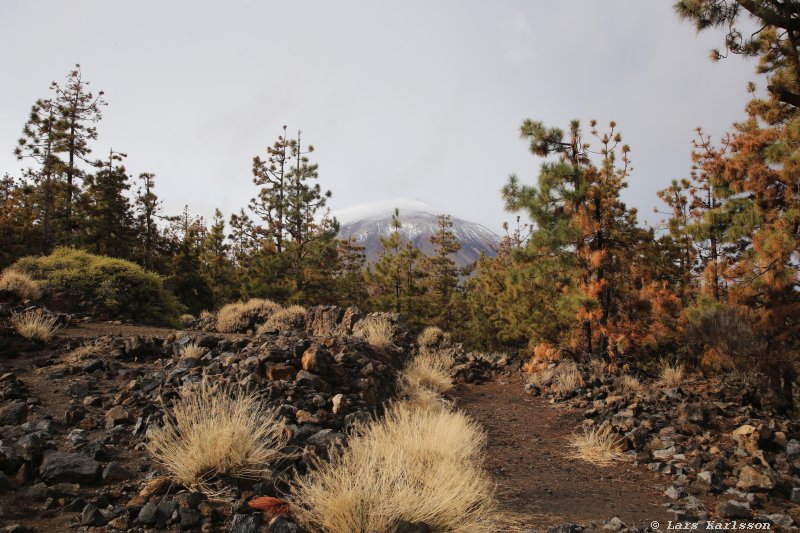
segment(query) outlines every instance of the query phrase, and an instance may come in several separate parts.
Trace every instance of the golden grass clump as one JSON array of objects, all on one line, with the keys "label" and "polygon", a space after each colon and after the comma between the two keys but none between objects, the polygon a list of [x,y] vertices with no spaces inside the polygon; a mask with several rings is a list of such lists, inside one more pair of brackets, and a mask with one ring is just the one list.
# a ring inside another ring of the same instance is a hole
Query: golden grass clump
[{"label": "golden grass clump", "polygon": [[226,305],[220,309],[217,315],[217,331],[231,333],[242,333],[265,322],[274,314],[282,309],[280,305],[268,299],[253,298],[245,302],[237,302]]},{"label": "golden grass clump", "polygon": [[0,291],[7,291],[14,295],[20,300],[38,299],[41,295],[41,288],[39,284],[26,274],[22,273],[8,267],[0,276]]},{"label": "golden grass clump", "polygon": [[483,451],[486,437],[478,425],[462,413],[443,409],[420,409],[401,403],[389,407],[383,419],[356,430],[344,451],[329,462],[319,462],[316,468],[294,482],[295,515],[305,529],[327,533],[388,532],[400,521],[425,522],[435,531],[457,531],[465,533],[481,533],[492,530],[491,522],[495,508],[491,482],[482,469]]},{"label": "golden grass clump", "polygon": [[572,457],[600,466],[605,466],[610,464],[615,460],[619,459],[620,455],[622,438],[611,430],[610,425],[588,429],[581,435],[575,435],[570,445],[573,450]]},{"label": "golden grass clump", "polygon": [[183,347],[180,351],[180,356],[184,358],[191,359],[199,359],[205,355],[205,350],[195,342],[190,342]]},{"label": "golden grass clump", "polygon": [[390,320],[384,317],[369,317],[363,320],[355,335],[363,338],[373,347],[379,349],[384,349],[393,345],[392,341],[394,333],[394,328]]},{"label": "golden grass clump", "polygon": [[12,325],[19,334],[26,339],[33,341],[46,343],[50,341],[58,331],[60,327],[57,322],[56,317],[42,313],[40,310],[30,310],[25,312],[13,314],[11,320]]},{"label": "golden grass clump", "polygon": [[623,394],[631,393],[635,393],[642,390],[642,385],[636,377],[627,374],[619,377],[616,381],[616,387],[619,392]]},{"label": "golden grass clump", "polygon": [[186,387],[174,406],[171,418],[166,419],[164,427],[148,430],[149,448],[153,454],[166,468],[174,479],[188,488],[213,496],[224,494],[224,490],[212,485],[215,479],[221,477],[260,479],[270,476],[270,466],[281,457],[281,449],[288,443],[283,424],[274,410],[267,408],[256,393],[229,387],[215,387],[204,380],[201,384]]},{"label": "golden grass clump", "polygon": [[434,408],[448,405],[447,401],[443,399],[440,395],[447,392],[453,388],[453,382],[451,371],[454,361],[451,355],[440,352],[423,351],[411,360],[406,366],[401,375],[401,391],[411,404],[418,407]]},{"label": "golden grass clump", "polygon": [[182,327],[190,327],[195,320],[195,318],[193,315],[189,314],[182,314],[179,319]]},{"label": "golden grass clump", "polygon": [[450,343],[451,339],[450,334],[445,332],[441,328],[434,326],[429,326],[424,329],[417,338],[417,342],[420,348],[424,350],[429,350],[444,346]]},{"label": "golden grass clump", "polygon": [[661,368],[659,382],[665,386],[670,388],[679,386],[684,381],[684,368],[682,364],[671,365],[667,362],[662,362]]},{"label": "golden grass clump", "polygon": [[302,329],[305,325],[307,312],[304,307],[297,305],[293,305],[277,311],[263,324],[258,329],[256,334],[260,335],[270,331],[281,331],[293,329]]},{"label": "golden grass clump", "polygon": [[562,394],[566,394],[571,392],[580,387],[586,385],[575,362],[569,362],[558,365],[553,376],[553,384],[556,391]]}]

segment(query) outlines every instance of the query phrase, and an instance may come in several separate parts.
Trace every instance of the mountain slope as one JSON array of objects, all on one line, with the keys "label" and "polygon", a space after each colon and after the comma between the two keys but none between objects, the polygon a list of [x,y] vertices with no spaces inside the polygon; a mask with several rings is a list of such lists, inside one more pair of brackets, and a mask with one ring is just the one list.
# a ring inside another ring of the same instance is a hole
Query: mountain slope
[{"label": "mountain slope", "polygon": [[[400,219],[402,226],[400,233],[403,241],[412,241],[425,255],[432,255],[435,251],[428,238],[438,230],[437,214],[430,206],[418,201],[401,200],[358,206],[334,213],[342,223],[339,236],[343,238],[353,237],[357,245],[364,246],[368,264],[378,260],[382,249],[380,239],[389,236],[393,230],[391,226],[392,213],[396,205],[400,210]],[[451,230],[463,248],[452,257],[458,266],[463,267],[477,260],[482,253],[494,257],[500,239],[498,235],[481,225],[452,216],[453,226]]]}]

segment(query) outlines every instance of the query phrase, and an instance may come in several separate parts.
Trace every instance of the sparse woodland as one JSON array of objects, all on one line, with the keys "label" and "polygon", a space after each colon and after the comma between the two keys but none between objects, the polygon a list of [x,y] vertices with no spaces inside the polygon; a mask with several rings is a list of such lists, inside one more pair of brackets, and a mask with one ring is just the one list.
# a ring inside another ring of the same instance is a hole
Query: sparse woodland
[{"label": "sparse woodland", "polygon": [[[69,406],[67,425],[91,420],[85,409],[110,407],[106,429],[136,424],[132,435],[116,432],[105,444],[142,440],[135,453],[147,454],[165,473],[120,505],[128,512],[103,512],[95,500],[80,508],[81,526],[199,530],[201,524],[223,523],[233,531],[260,531],[261,521],[249,522],[253,508],[267,513],[263,531],[416,533],[507,531],[484,465],[487,434],[453,402],[453,383],[489,381],[494,373],[527,374],[519,388],[587,410],[585,429],[570,442],[570,456],[607,468],[629,451],[634,460],[697,440],[707,456],[722,428],[702,432],[709,410],[696,416],[675,391],[688,383],[702,393],[727,398],[726,378],[763,384],[757,405],[781,418],[729,435],[755,458],[737,471],[736,489],[773,494],[800,504],[800,443],[793,453],[800,351],[800,4],[792,0],[679,0],[674,11],[702,32],[718,32],[724,46],[711,57],[752,56],[759,76],[744,110],[730,109],[731,130],[717,139],[698,128],[685,175],[665,176],[657,200],[661,224],[645,226],[619,195],[635,179],[635,139],[623,139],[624,124],[567,119],[561,125],[523,119],[519,136],[539,165],[538,175],[497,176],[498,192],[513,218],[496,253],[460,270],[451,257],[460,249],[449,215],[440,215],[429,256],[400,235],[404,214],[396,209],[378,260],[367,265],[363,247],[338,237],[339,223],[328,211],[324,169],[317,166],[309,134],[282,126],[276,139],[252,160],[253,198],[237,212],[203,219],[186,207],[181,213],[164,212],[156,177],[134,154],[93,152],[111,96],[94,90],[78,65],[34,102],[14,152],[26,170],[0,179],[0,292],[9,311],[1,316],[5,350],[41,350],[63,379],[90,364],[127,384],[114,406],[83,393],[83,407]],[[15,488],[42,479],[53,509],[72,499],[51,490],[54,483],[75,480],[47,469],[58,460],[16,434],[28,447],[12,456],[0,439],[0,471],[14,467]],[[58,342],[61,330],[75,324],[73,318],[185,329],[191,333],[142,335],[121,342],[106,330],[94,343]],[[0,400],[0,427],[24,423],[24,385],[12,373],[0,374]],[[630,421],[656,403],[683,422],[674,435],[646,425]],[[699,454],[709,493],[721,494],[724,468]],[[190,494],[165,511],[153,497],[166,497],[173,486]],[[99,480],[102,454],[94,454],[85,481]],[[152,384],[140,366],[153,362],[162,374]],[[128,367],[122,373],[99,354],[115,353]],[[686,472],[659,466],[653,472],[686,479]],[[86,422],[70,439],[101,428]],[[743,423],[753,410],[731,411],[723,405]],[[758,479],[763,465],[776,474]],[[233,512],[216,504],[236,501]],[[158,390],[158,407],[146,394]]]}]

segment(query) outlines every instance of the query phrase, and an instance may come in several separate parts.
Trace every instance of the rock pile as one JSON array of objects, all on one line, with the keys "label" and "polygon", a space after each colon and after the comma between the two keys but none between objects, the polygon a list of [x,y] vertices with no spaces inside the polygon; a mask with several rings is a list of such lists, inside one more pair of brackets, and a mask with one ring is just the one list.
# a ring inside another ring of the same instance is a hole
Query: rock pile
[{"label": "rock pile", "polygon": [[666,493],[677,521],[697,522],[712,518],[749,520],[769,523],[776,527],[791,527],[800,516],[800,423],[766,408],[759,387],[731,377],[690,382],[671,388],[643,380],[642,387],[625,391],[618,386],[619,378],[612,373],[598,372],[590,367],[579,367],[583,385],[573,390],[560,392],[546,380],[525,385],[529,393],[542,395],[554,402],[564,402],[575,408],[584,409],[585,427],[610,427],[619,437],[621,450],[628,459],[671,478],[672,482]]},{"label": "rock pile", "polygon": [[[345,440],[351,425],[369,420],[395,392],[396,373],[407,357],[409,337],[397,315],[384,315],[395,327],[395,345],[378,350],[356,334],[366,321],[378,319],[380,315],[361,316],[356,310],[324,307],[310,310],[306,330],[277,331],[253,337],[200,333],[178,337],[174,334],[118,337],[105,336],[97,340],[77,358],[65,346],[58,357],[49,356],[39,362],[34,376],[0,373],[0,519],[8,524],[34,515],[65,516],[62,523],[95,531],[160,529],[247,532],[254,531],[293,532],[297,527],[284,517],[264,518],[246,505],[255,496],[280,496],[293,472],[302,472],[331,446]],[[172,485],[146,451],[148,428],[162,423],[165,406],[168,411],[184,386],[204,380],[231,384],[259,391],[263,398],[285,421],[290,441],[281,464],[271,479],[258,482],[223,480],[234,500],[222,503]],[[195,358],[183,356],[185,346],[192,344],[202,348]],[[44,405],[55,406],[60,412],[48,412]]]}]

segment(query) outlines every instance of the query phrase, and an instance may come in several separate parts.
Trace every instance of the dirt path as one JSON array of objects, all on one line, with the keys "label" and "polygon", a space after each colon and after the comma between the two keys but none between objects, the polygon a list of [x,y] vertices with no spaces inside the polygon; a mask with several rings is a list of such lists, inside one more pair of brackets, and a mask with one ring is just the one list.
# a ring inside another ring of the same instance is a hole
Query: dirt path
[{"label": "dirt path", "polygon": [[460,385],[453,394],[457,407],[462,409],[483,424],[488,433],[488,454],[486,467],[497,483],[497,494],[502,510],[507,517],[507,531],[519,530],[525,527],[544,527],[568,522],[585,523],[617,516],[628,525],[644,526],[654,520],[664,521],[672,517],[663,506],[666,500],[662,493],[666,487],[663,480],[643,467],[621,462],[609,467],[598,467],[569,457],[568,439],[579,429],[582,414],[560,406],[553,406],[540,399],[526,395],[520,379],[504,377],[482,385]]}]

